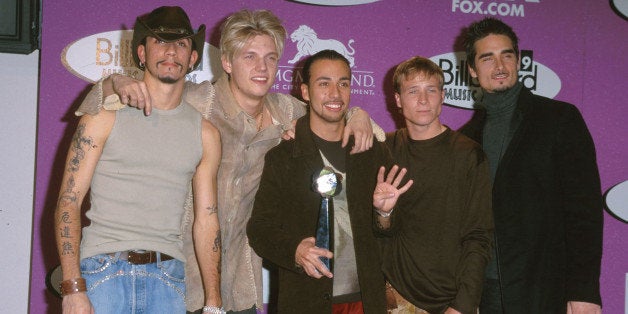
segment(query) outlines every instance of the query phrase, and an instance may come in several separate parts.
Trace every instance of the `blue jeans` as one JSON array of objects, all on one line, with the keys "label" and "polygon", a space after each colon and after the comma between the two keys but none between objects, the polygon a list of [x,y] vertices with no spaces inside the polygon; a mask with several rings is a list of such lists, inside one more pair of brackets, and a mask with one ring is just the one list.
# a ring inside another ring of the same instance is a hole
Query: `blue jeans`
[{"label": "blue jeans", "polygon": [[184,263],[176,259],[141,265],[134,265],[106,254],[101,254],[81,260],[81,271],[87,285],[87,294],[97,314],[142,313],[160,313],[169,314],[186,312],[184,300],[185,293],[184,270]]}]

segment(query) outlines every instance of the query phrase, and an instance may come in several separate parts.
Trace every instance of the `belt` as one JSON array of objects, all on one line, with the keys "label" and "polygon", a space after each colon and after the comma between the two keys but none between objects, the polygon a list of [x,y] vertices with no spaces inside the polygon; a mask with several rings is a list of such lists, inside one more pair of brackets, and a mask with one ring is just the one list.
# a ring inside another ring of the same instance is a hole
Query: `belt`
[{"label": "belt", "polygon": [[[127,251],[118,252],[120,253],[118,257],[120,260],[124,260],[132,264],[140,265],[145,264],[153,263],[157,262],[157,254],[160,254],[160,260],[163,261],[174,259],[174,258],[166,254],[154,251],[148,251],[138,250],[134,251],[131,250]],[[119,253],[109,253],[110,256],[114,257]]]}]

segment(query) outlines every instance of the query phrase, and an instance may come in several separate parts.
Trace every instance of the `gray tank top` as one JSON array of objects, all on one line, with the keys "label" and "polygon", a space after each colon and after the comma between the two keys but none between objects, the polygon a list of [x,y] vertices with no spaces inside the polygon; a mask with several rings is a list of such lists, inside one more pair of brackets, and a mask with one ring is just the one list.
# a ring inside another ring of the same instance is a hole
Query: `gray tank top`
[{"label": "gray tank top", "polygon": [[177,108],[170,110],[156,110],[149,116],[145,116],[142,111],[134,108],[127,108],[117,111],[114,125],[104,146],[102,155],[96,167],[91,186],[91,207],[86,214],[91,221],[90,225],[84,228],[81,246],[81,259],[99,254],[138,249],[158,251],[172,256],[184,262],[186,260],[182,252],[181,225],[185,200],[190,187],[190,182],[202,155],[201,128],[201,115],[187,103],[183,102]]}]

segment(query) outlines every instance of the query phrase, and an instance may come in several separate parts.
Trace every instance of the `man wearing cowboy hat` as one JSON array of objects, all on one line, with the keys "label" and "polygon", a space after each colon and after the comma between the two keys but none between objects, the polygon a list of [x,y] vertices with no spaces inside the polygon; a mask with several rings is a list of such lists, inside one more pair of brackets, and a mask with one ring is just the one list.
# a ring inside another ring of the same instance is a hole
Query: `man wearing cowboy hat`
[{"label": "man wearing cowboy hat", "polygon": [[[187,81],[183,97],[219,129],[221,133],[223,155],[218,176],[218,212],[221,229],[222,248],[221,260],[221,295],[224,308],[232,313],[245,314],[255,314],[257,309],[263,309],[262,259],[251,249],[244,229],[253,209],[254,197],[260,181],[265,153],[281,142],[282,136],[292,132],[297,119],[306,113],[306,105],[291,95],[270,92],[278,69],[284,46],[286,32],[279,18],[268,10],[248,10],[244,9],[229,15],[221,25],[220,45],[223,73],[215,83],[207,81],[197,84]],[[112,75],[95,84],[76,114],[94,114],[103,109],[111,110],[121,108],[106,101],[115,92],[125,104],[144,109],[146,114],[150,114],[152,94],[146,92],[143,81],[137,81],[123,75]],[[184,228],[184,250],[187,254],[186,272],[187,290],[186,303],[190,312],[198,313],[203,304],[203,296],[200,292],[201,280],[192,247],[189,227]],[[353,134],[355,138],[352,152],[362,152],[372,145],[372,131],[368,116],[365,111],[354,108],[348,112],[355,112],[345,126],[344,143],[348,142],[349,135]],[[380,127],[381,140],[385,139]],[[136,134],[141,138],[147,134]]]},{"label": "man wearing cowboy hat", "polygon": [[[221,300],[219,291],[220,233],[216,211],[216,177],[221,155],[220,135],[215,127],[182,99],[185,75],[200,63],[206,33],[203,24],[195,34],[185,12],[180,7],[160,7],[136,20],[132,45],[134,59],[144,71],[143,81],[153,100],[153,115],[145,116],[141,111],[131,108],[82,116],[69,150],[55,215],[57,245],[63,272],[61,287],[64,313],[185,313],[185,275],[181,226],[187,222],[184,212],[184,204],[191,188],[195,201],[193,229],[195,248],[205,290],[205,312],[220,313]],[[88,189],[91,189],[90,200],[91,206],[86,215],[92,223],[81,230],[81,206]],[[149,135],[140,138],[137,133]]]}]

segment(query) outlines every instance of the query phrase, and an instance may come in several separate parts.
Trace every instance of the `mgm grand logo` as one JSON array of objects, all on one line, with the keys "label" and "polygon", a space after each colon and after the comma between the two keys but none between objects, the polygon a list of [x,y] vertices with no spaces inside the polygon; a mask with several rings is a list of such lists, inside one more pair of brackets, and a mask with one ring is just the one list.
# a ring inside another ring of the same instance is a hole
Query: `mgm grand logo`
[{"label": "mgm grand logo", "polygon": [[[320,51],[330,49],[342,54],[349,62],[351,68],[355,68],[356,62],[356,51],[353,45],[356,41],[353,39],[344,40],[324,38],[319,38],[319,36],[313,28],[307,25],[300,25],[297,29],[290,34],[290,39],[295,45],[297,51],[294,56],[287,61],[288,64],[295,65],[301,60]],[[293,66],[279,66],[273,89],[285,93],[299,94],[300,90],[300,85],[302,81],[301,68]],[[367,95],[375,95],[375,80],[373,71],[360,71],[352,69],[352,73],[351,84],[352,94]]]}]

